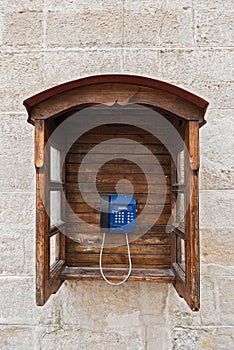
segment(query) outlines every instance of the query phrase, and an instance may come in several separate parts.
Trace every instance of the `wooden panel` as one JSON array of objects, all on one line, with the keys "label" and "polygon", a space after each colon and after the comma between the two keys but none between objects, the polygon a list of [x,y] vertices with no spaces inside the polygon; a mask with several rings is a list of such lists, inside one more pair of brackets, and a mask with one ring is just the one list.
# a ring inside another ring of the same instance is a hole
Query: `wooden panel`
[{"label": "wooden panel", "polygon": [[42,305],[46,302],[50,295],[49,290],[49,263],[50,259],[49,252],[49,219],[48,215],[49,209],[48,182],[48,164],[49,160],[48,153],[44,152],[47,136],[46,126],[44,121],[38,121],[35,125],[35,154],[36,176],[36,299],[37,305]]},{"label": "wooden panel", "polygon": [[[131,255],[132,263],[134,267],[136,266],[140,267],[144,266],[163,267],[167,267],[167,268],[171,266],[171,259],[170,255],[154,255],[144,254],[140,255],[133,254],[135,255]],[[99,266],[99,254],[73,253],[67,254],[66,261],[66,265],[71,266],[76,266],[80,265],[87,266]],[[102,259],[103,267],[114,267],[118,266],[124,267],[128,266],[128,256],[123,254],[107,254],[103,253]]]},{"label": "wooden panel", "polygon": [[[175,279],[172,269],[160,268],[153,269],[151,268],[133,268],[132,272],[129,278],[129,281],[134,282],[141,281],[154,282],[173,283]],[[103,279],[100,273],[100,269],[97,267],[67,267],[63,269],[60,275],[60,279],[66,279],[70,280],[75,279],[81,279],[90,280]],[[119,268],[117,269],[111,268],[104,270],[107,276],[116,282],[122,280],[122,276],[126,275],[129,271],[125,268]]]},{"label": "wooden panel", "polygon": [[[108,174],[111,172],[114,174],[122,173],[127,169],[128,174],[141,174],[142,170],[137,165],[130,161],[124,160],[126,161],[118,162],[113,160],[110,162],[105,163],[102,167],[102,173],[104,174]],[[152,164],[145,164],[144,168],[144,172],[145,174],[149,174],[153,171],[158,171],[154,174],[161,174],[163,170],[164,175],[170,175],[170,166],[168,165],[157,166],[157,165],[152,166]],[[69,163],[71,164],[66,164],[66,171],[68,174],[77,173],[79,169],[79,163]],[[82,168],[83,172],[87,174],[91,173],[95,170],[93,164],[86,164],[82,166]]]},{"label": "wooden panel", "polygon": [[64,237],[59,233],[55,248],[58,253],[58,259],[50,268],[50,236],[52,235],[52,231],[50,231],[50,221],[49,217],[50,209],[49,183],[50,169],[50,165],[49,148],[45,146],[49,136],[49,131],[45,122],[43,121],[35,121],[35,154],[36,176],[36,299],[37,305],[44,305],[52,293],[55,293],[59,288],[63,282],[58,277],[61,271],[64,267],[64,253],[65,241]]},{"label": "wooden panel", "polygon": [[[83,160],[84,154],[82,154],[76,153],[78,154],[69,153],[67,157],[67,162],[70,163],[79,163]],[[101,154],[97,154],[93,155],[90,155],[88,160],[87,163],[96,164],[101,164],[99,163],[103,161],[103,155]],[[171,158],[170,155],[157,155],[156,157],[158,161],[161,165],[170,165]],[[141,160],[141,164],[152,164],[152,157],[147,155],[144,155]],[[123,164],[128,160],[123,160],[119,158],[119,153],[118,156],[119,160],[113,161],[113,164]],[[136,164],[139,160],[139,155],[131,155],[131,160],[136,162]],[[113,155],[113,159],[114,157],[116,155]],[[122,153],[125,154],[125,152]]]},{"label": "wooden panel", "polygon": [[[77,226],[73,225],[68,225],[69,236],[72,239],[67,238],[67,243],[77,245],[76,241],[81,245],[89,246],[90,247],[97,246],[100,248],[102,240],[102,233],[98,232],[91,232],[87,233],[85,230],[86,224],[78,224]],[[165,233],[165,227],[163,233],[158,233],[158,230],[154,230],[151,228],[148,232],[143,235],[140,235],[134,232],[128,235],[130,242],[133,242],[134,245],[138,244],[140,245],[145,244],[149,244],[153,245],[158,244],[167,245],[171,245],[171,233]],[[112,234],[106,235],[105,246],[106,247],[120,244],[125,245],[126,243],[125,239],[125,235],[121,234],[116,234]],[[83,225],[84,229],[83,233],[78,225]],[[164,227],[161,224],[160,227]]]},{"label": "wooden panel", "polygon": [[[109,193],[116,193],[116,182],[115,184],[109,183],[110,184],[105,184],[101,185],[97,184],[97,189],[99,193],[104,193],[102,194]],[[170,194],[170,186],[164,187],[166,186],[160,185],[154,185],[150,194],[165,195],[166,190],[166,194]],[[140,186],[134,186],[134,193],[142,195],[143,194],[148,194],[148,187],[147,183],[143,184],[140,184]],[[67,193],[80,193],[77,183],[68,183],[66,187]],[[82,183],[82,188],[85,193],[92,193],[93,189],[90,185],[90,183]],[[123,183],[121,186],[123,193],[129,193],[129,185]],[[125,174],[123,174],[124,178]]]},{"label": "wooden panel", "polygon": [[[78,215],[75,213],[68,213],[67,216],[67,220],[70,222],[80,222],[80,219],[90,224],[99,224],[100,220],[100,216],[99,213],[93,213],[79,213]],[[156,215],[152,214],[153,215],[149,214],[149,215],[142,217],[141,218],[141,223],[146,224],[158,224],[165,225],[168,223],[170,216],[169,214],[163,214],[159,216],[160,217],[156,219]],[[138,222],[138,219],[136,219],[136,222]]]},{"label": "wooden panel", "polygon": [[186,128],[186,145],[189,153],[185,159],[185,171],[186,187],[185,198],[187,210],[185,216],[186,238],[186,300],[192,310],[198,310],[200,306],[200,268],[199,235],[199,224],[198,201],[198,181],[199,159],[199,126],[198,122],[188,122]]},{"label": "wooden panel", "polygon": [[[138,218],[146,204],[148,191],[148,182],[152,188],[150,200],[147,216],[140,217],[142,226],[138,226],[133,234],[129,235],[133,266],[156,267],[170,267],[171,261],[171,235],[165,232],[171,213],[170,186],[171,182],[170,165],[170,156],[167,149],[156,138],[139,128],[119,124],[117,127],[115,124],[94,129],[84,135],[71,147],[66,159],[66,195],[70,205],[67,209],[67,235],[73,239],[66,238],[66,265],[71,266],[98,266],[100,249],[102,238],[100,231],[100,216],[99,212],[100,198],[94,194],[92,184],[96,184],[99,194],[116,193],[116,185],[119,180],[125,179],[130,181],[134,188],[134,196],[137,202],[137,212]],[[132,140],[139,142],[151,151],[163,167],[152,165],[152,158],[148,156],[141,157],[146,168],[145,174],[138,165],[139,157],[134,148],[126,144],[122,144],[122,155],[130,154],[134,161],[121,158],[121,154],[106,163],[98,170],[96,178],[94,172],[98,166],[98,162],[103,160],[111,151],[107,149],[105,153],[98,153],[91,156],[88,164],[86,164],[83,173],[79,173],[79,178],[82,182],[82,188],[88,196],[91,206],[85,202],[80,192],[78,181],[79,166],[87,152],[100,142],[110,139],[114,144],[116,136],[120,137],[124,135],[131,135]],[[127,250],[123,235],[107,235],[103,256],[103,266],[128,266]],[[121,185],[123,193],[128,193],[129,186]],[[153,226],[147,232],[149,223]],[[147,233],[143,234],[145,229]]]},{"label": "wooden panel", "polygon": [[[117,100],[119,104],[133,103],[154,106],[166,110],[187,120],[195,120],[204,121],[204,108],[201,108],[181,97],[180,98],[181,92],[177,95],[161,89],[160,88],[151,88],[127,83],[110,82],[94,85],[86,86],[69,90],[45,100],[35,105],[35,102],[30,102],[30,99],[24,101],[25,106],[30,110],[30,116],[29,121],[34,122],[35,118],[46,119],[65,112],[82,105],[93,105],[105,103],[109,105],[114,105]],[[183,95],[188,93],[183,90]],[[203,105],[207,108],[207,103]],[[33,105],[33,109],[29,107]],[[130,80],[129,76],[127,79]]]},{"label": "wooden panel", "polygon": [[[170,191],[166,192],[169,194],[165,195],[166,194],[158,192],[159,193],[155,193],[155,196],[149,198],[148,201],[149,204],[155,204],[156,200],[158,205],[161,204],[165,203],[165,205],[169,205],[171,202],[171,196]],[[83,204],[83,198],[81,194],[77,191],[71,191],[67,193],[67,199],[71,206],[71,203],[76,203]],[[135,196],[137,200],[138,205],[145,204],[147,196],[147,194],[139,193],[135,192]],[[88,196],[89,201],[95,205],[100,204],[100,201],[94,193],[90,192],[89,191],[86,195]],[[113,193],[115,193],[115,190],[113,185]],[[105,193],[109,193],[110,192],[104,191],[103,191],[105,195]],[[66,186],[69,187],[69,186],[70,185]]]}]

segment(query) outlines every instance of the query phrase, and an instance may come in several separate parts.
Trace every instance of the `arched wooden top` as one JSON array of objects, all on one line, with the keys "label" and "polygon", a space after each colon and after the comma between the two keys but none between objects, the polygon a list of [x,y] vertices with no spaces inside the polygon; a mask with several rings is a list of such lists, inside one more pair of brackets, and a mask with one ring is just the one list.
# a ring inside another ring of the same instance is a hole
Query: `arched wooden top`
[{"label": "arched wooden top", "polygon": [[157,80],[140,76],[117,74],[100,75],[83,78],[65,83],[54,87],[39,93],[25,100],[24,105],[29,113],[28,122],[34,124],[35,119],[49,119],[73,109],[79,108],[83,105],[90,105],[104,103],[112,106],[115,102],[122,103],[133,103],[149,105],[163,109],[185,120],[197,120],[202,126],[205,122],[204,117],[208,104],[205,100],[185,90],[171,84]]}]

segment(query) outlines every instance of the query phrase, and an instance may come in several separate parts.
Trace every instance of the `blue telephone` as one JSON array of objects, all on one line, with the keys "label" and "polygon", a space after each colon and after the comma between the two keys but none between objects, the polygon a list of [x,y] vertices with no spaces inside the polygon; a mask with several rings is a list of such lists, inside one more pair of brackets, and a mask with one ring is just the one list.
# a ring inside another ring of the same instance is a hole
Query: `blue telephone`
[{"label": "blue telephone", "polygon": [[130,233],[134,231],[136,224],[136,200],[132,196],[123,194],[111,194],[107,195],[102,195],[101,198],[100,223],[101,228],[101,232]]},{"label": "blue telephone", "polygon": [[[136,200],[132,196],[123,194],[111,194],[107,195],[101,195],[100,222],[101,233],[103,231],[103,237],[100,252],[99,262],[100,272],[103,278],[108,284],[116,286],[122,284],[127,281],[131,273],[132,269],[132,265],[130,252],[130,248],[128,238],[128,234],[134,231],[136,224]],[[121,281],[116,283],[108,280],[103,271],[102,264],[102,258],[106,233],[110,232],[124,233],[126,237],[126,242],[128,253],[129,266],[129,270],[127,276]]]}]

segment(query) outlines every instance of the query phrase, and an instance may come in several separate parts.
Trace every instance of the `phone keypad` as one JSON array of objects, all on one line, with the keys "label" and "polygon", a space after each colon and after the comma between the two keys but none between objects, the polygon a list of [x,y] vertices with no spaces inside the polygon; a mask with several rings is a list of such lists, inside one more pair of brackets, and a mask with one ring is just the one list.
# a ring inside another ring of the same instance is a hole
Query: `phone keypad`
[{"label": "phone keypad", "polygon": [[133,213],[126,211],[115,211],[114,214],[114,219],[115,223],[120,225],[127,224],[131,223],[134,219]]}]

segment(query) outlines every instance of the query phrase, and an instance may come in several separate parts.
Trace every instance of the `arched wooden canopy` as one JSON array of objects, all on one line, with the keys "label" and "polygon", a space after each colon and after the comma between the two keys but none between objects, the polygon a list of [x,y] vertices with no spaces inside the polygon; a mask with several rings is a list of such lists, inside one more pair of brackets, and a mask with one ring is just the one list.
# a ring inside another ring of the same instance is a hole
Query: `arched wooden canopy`
[{"label": "arched wooden canopy", "polygon": [[103,104],[112,105],[116,102],[120,104],[133,103],[155,107],[169,112],[187,121],[199,121],[200,126],[205,124],[204,115],[208,105],[207,101],[189,92],[171,84],[157,80],[140,76],[117,74],[100,75],[83,78],[65,83],[54,87],[39,93],[25,100],[24,105],[29,113],[28,122],[34,124],[36,119],[49,119],[70,111],[78,109],[84,106],[96,104]]}]

